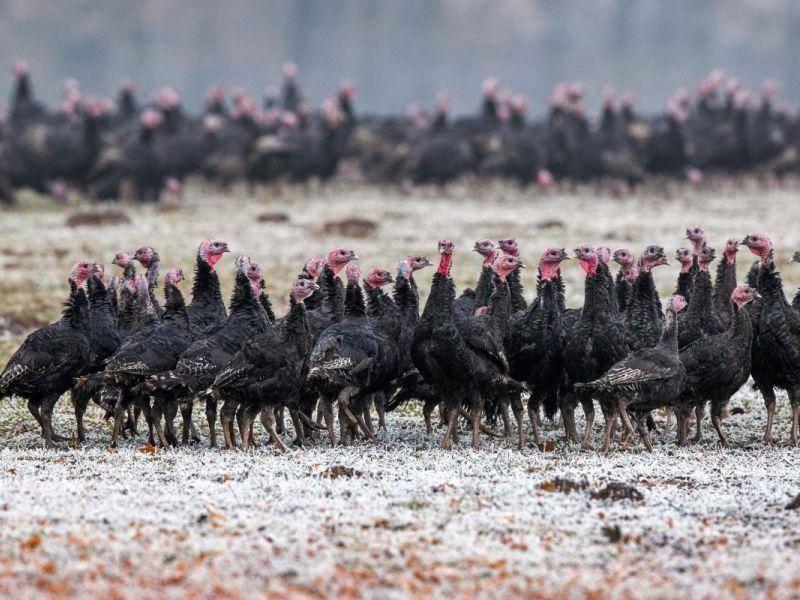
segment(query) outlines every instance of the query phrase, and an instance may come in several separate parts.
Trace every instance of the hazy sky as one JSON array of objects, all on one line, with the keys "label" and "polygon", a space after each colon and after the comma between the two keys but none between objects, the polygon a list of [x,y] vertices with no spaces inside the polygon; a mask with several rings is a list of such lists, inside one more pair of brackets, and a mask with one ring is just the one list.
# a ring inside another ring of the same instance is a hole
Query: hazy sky
[{"label": "hazy sky", "polygon": [[[25,57],[32,66],[37,94],[51,101],[58,98],[59,82],[68,76],[78,78],[89,93],[112,95],[121,79],[133,75],[144,94],[158,85],[171,84],[180,90],[190,106],[199,107],[204,90],[212,83],[243,86],[260,95],[268,82],[277,83],[280,64],[290,59],[299,63],[301,83],[315,105],[345,77],[359,85],[358,108],[381,112],[402,111],[411,101],[431,102],[439,90],[449,90],[458,110],[471,110],[477,105],[481,80],[490,74],[531,99],[533,113],[541,113],[554,83],[565,79],[583,81],[595,105],[604,84],[632,92],[649,110],[661,109],[668,95],[679,85],[690,86],[711,69],[720,66],[752,86],[771,76],[784,81],[784,94],[791,102],[800,98],[800,2],[769,0],[397,0],[393,1],[297,0],[112,0],[98,1],[0,0],[0,49],[3,58]],[[0,92],[6,98],[12,78],[6,69],[0,77]]]}]

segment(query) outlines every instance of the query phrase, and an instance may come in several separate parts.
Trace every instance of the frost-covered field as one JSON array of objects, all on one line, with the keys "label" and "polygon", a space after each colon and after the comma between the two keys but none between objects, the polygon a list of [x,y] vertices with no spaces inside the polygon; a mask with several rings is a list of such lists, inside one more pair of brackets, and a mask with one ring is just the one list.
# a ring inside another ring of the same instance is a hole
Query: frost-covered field
[{"label": "frost-covered field", "polygon": [[[389,416],[389,429],[379,444],[333,449],[320,445],[282,455],[265,446],[248,453],[213,451],[198,447],[150,453],[140,440],[128,440],[114,453],[105,447],[110,433],[98,410],[90,408],[87,448],[43,451],[35,425],[20,401],[0,403],[0,596],[242,597],[272,593],[278,597],[532,596],[703,597],[766,595],[790,598],[800,595],[800,509],[785,508],[800,492],[800,450],[760,443],[764,414],[761,398],[747,389],[734,397],[726,424],[734,448],[721,450],[709,425],[704,444],[679,450],[672,442],[674,432],[656,434],[654,455],[635,448],[606,455],[578,452],[553,425],[545,427],[553,448],[520,452],[510,444],[486,438],[478,453],[463,446],[450,453],[439,451],[440,431],[429,440],[415,411]],[[404,253],[433,253],[437,237],[449,236],[459,245],[454,273],[460,286],[475,283],[480,260],[467,250],[477,238],[516,235],[530,264],[545,245],[605,244],[637,250],[658,241],[672,253],[687,225],[701,224],[718,247],[726,237],[763,229],[772,236],[784,261],[800,243],[798,194],[790,189],[763,191],[756,182],[724,183],[702,191],[647,189],[635,198],[596,198],[592,189],[542,197],[503,186],[451,189],[446,199],[432,189],[407,197],[390,190],[329,188],[284,191],[281,196],[231,199],[194,188],[182,205],[168,208],[120,206],[132,223],[93,228],[64,226],[67,212],[30,199],[14,212],[0,212],[0,361],[2,365],[29,329],[56,317],[68,267],[81,257],[109,261],[115,252],[150,243],[159,250],[165,265],[180,264],[189,270],[197,242],[214,235],[263,263],[279,313],[291,278],[306,258],[341,244],[356,249],[365,267],[393,265]],[[326,222],[351,217],[371,219],[380,225],[375,234],[355,238],[329,231]],[[570,304],[581,303],[581,273],[576,265],[567,265]],[[55,428],[62,433],[75,426],[66,400],[57,409]],[[788,405],[781,397],[775,437],[788,439]],[[655,274],[662,293],[670,293],[677,273],[674,265]],[[800,279],[800,264],[780,265],[790,294]],[[615,499],[614,481],[634,487]],[[220,269],[229,290],[232,268]],[[751,259],[743,254],[740,277]]]}]

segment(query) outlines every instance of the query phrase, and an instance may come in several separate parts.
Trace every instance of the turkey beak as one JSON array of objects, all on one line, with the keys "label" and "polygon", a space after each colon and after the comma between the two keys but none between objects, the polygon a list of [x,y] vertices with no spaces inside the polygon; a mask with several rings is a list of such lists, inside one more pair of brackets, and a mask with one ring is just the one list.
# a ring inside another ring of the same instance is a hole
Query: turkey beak
[{"label": "turkey beak", "polygon": [[394,281],[393,277],[389,274],[387,277],[386,283],[389,284],[394,283]]},{"label": "turkey beak", "polygon": [[315,291],[319,290],[320,288],[319,283],[318,285],[315,281],[313,284],[313,288],[311,288]]},{"label": "turkey beak", "polygon": [[350,260],[359,260],[359,257],[354,253],[352,255],[352,259]]},{"label": "turkey beak", "polygon": [[753,291],[753,298],[756,299],[761,299],[762,297],[760,293],[758,291],[754,290]]},{"label": "turkey beak", "polygon": [[579,258],[580,254],[580,250],[579,248],[575,248],[573,252],[573,256],[576,258]]},{"label": "turkey beak", "polygon": [[423,264],[422,268],[432,266],[433,263],[426,257],[424,257],[423,260]]},{"label": "turkey beak", "polygon": [[222,253],[229,252],[230,252],[229,246],[227,243],[223,243],[222,246]]},{"label": "turkey beak", "polygon": [[527,266],[524,262],[520,261],[518,264],[518,268],[525,269],[527,268]]}]

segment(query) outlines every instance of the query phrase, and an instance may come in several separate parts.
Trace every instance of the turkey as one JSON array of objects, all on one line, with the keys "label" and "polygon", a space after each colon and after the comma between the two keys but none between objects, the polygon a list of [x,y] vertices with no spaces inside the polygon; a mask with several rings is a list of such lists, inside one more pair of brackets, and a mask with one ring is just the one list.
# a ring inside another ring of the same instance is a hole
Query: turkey
[{"label": "turkey", "polygon": [[741,242],[760,258],[757,273],[757,290],[763,298],[749,305],[753,327],[753,335],[751,372],[756,386],[763,396],[767,410],[767,421],[764,436],[764,443],[773,443],[772,426],[776,407],[775,388],[787,390],[792,410],[792,425],[790,443],[796,446],[800,413],[800,318],[788,302],[784,294],[780,273],[776,270],[773,245],[765,234],[748,234]]},{"label": "turkey", "polygon": [[661,305],[652,274],[652,269],[658,266],[667,264],[663,247],[655,245],[649,245],[644,251],[639,260],[639,275],[633,284],[630,297],[626,306],[625,319],[627,330],[628,342],[632,350],[655,346],[660,340],[662,329],[662,320]]},{"label": "turkey", "polygon": [[[320,391],[324,416],[332,445],[337,444],[333,424],[333,403],[338,403],[340,421],[346,418],[346,423],[358,425],[368,439],[374,439],[364,420],[363,413],[370,394],[386,389],[396,376],[399,365],[400,314],[392,299],[380,288],[392,282],[392,276],[386,271],[379,269],[371,269],[364,279],[368,301],[368,320],[348,319],[332,325],[322,333],[315,345],[310,358],[308,379]],[[351,437],[351,426],[340,423],[343,437],[342,443],[347,444]]]},{"label": "turkey", "polygon": [[515,313],[512,317],[505,345],[508,356],[511,376],[518,381],[526,383],[529,391],[528,412],[535,443],[537,447],[541,442],[539,431],[540,420],[539,409],[543,404],[546,417],[552,420],[558,408],[558,394],[563,372],[563,341],[564,333],[561,321],[562,305],[562,292],[558,278],[561,262],[569,258],[564,249],[552,247],[545,250],[540,257],[538,271],[539,284],[536,300],[522,312]]},{"label": "turkey", "polygon": [[[95,363],[86,369],[87,373],[95,373],[103,370],[106,360],[116,352],[122,343],[123,339],[117,328],[116,316],[109,292],[112,287],[111,283],[107,288],[102,281],[103,271],[101,265],[99,271],[90,276],[87,283],[89,308],[89,336],[92,342],[95,353]],[[82,393],[77,384],[72,390],[72,398],[76,418],[77,438],[80,443],[85,442],[85,433],[83,419],[88,403],[92,396],[96,396],[95,390]]]},{"label": "turkey", "polygon": [[[520,267],[508,274],[507,281],[510,293],[512,312],[518,312],[527,308],[527,303],[524,297],[524,288],[521,282]],[[501,251],[512,256],[519,258],[519,246],[516,238],[506,238],[498,240],[498,246]]]},{"label": "turkey", "polygon": [[[419,319],[419,293],[413,276],[415,272],[432,265],[426,257],[418,256],[407,256],[398,263],[392,298],[399,311],[401,331],[398,347],[399,353],[398,378],[386,392],[377,392],[373,398],[378,418],[378,426],[381,430],[385,430],[386,396],[392,397],[396,392],[399,384],[399,378],[414,370],[411,358],[411,347],[413,343],[414,332]],[[397,408],[395,404],[392,409]]]},{"label": "turkey", "polygon": [[[799,287],[792,300],[792,306],[799,315],[800,313],[800,289]],[[796,262],[800,263],[800,250],[793,252],[792,262]]]},{"label": "turkey", "polygon": [[450,274],[454,244],[447,239],[439,241],[440,260],[427,301],[415,333],[412,349],[412,361],[422,376],[441,396],[448,422],[448,427],[442,443],[444,449],[451,449],[458,419],[464,402],[470,408],[473,428],[472,442],[474,448],[478,448],[480,419],[484,403],[484,397],[490,397],[509,386],[508,365],[501,338],[486,328],[480,317],[464,316],[455,309],[455,288]]},{"label": "turkey", "polygon": [[211,447],[217,447],[216,431],[217,409],[216,399],[208,391],[220,369],[226,365],[245,341],[270,329],[272,325],[268,319],[259,300],[263,278],[261,266],[243,255],[236,258],[236,277],[227,320],[209,335],[196,339],[182,355],[172,371],[154,376],[148,386],[151,392],[170,393],[184,409],[184,441],[188,437],[190,428],[185,407],[196,397],[205,397]]},{"label": "turkey", "polygon": [[300,411],[300,395],[307,372],[312,343],[304,300],[310,296],[318,287],[312,280],[300,277],[292,285],[289,314],[273,327],[244,342],[242,346],[226,365],[217,373],[212,386],[212,392],[216,398],[224,403],[221,410],[221,425],[227,449],[236,447],[232,424],[238,408],[240,415],[240,432],[242,447],[248,449],[250,441],[250,432],[255,416],[260,410],[266,417],[267,430],[273,443],[282,450],[286,450],[271,420],[271,411],[264,407],[288,406],[299,445],[305,444],[304,425],[310,423],[309,416]]},{"label": "turkey", "polygon": [[679,345],[681,349],[699,338],[722,333],[725,329],[716,314],[712,296],[713,291],[711,278],[709,270],[709,266],[715,257],[714,249],[706,245],[701,248],[696,258],[697,271],[694,280],[692,299],[680,320]]},{"label": "turkey", "polygon": [[493,290],[492,271],[491,266],[498,254],[497,246],[491,239],[482,239],[475,242],[473,250],[482,256],[484,261],[481,268],[481,272],[474,290],[467,287],[456,300],[456,308],[468,315],[473,314],[476,309],[487,305]]},{"label": "turkey", "polygon": [[46,447],[53,448],[54,442],[68,439],[55,433],[52,424],[52,411],[60,396],[74,385],[75,379],[96,362],[96,355],[89,336],[90,310],[86,294],[82,287],[89,276],[96,271],[96,264],[89,262],[80,262],[75,264],[69,276],[70,293],[59,321],[41,328],[29,335],[9,360],[0,377],[0,397],[17,396],[26,399],[28,408],[41,428]]},{"label": "turkey", "polygon": [[[578,436],[574,415],[575,406],[580,402],[586,416],[586,427],[581,447],[589,450],[592,425],[594,421],[593,388],[580,388],[574,384],[591,382],[602,376],[614,364],[629,353],[625,324],[621,316],[612,311],[608,287],[598,272],[599,257],[591,246],[582,245],[575,249],[575,255],[586,274],[584,290],[584,304],[578,320],[566,330],[563,353],[566,377],[565,388],[559,397],[559,405],[568,439],[578,442]],[[614,406],[601,403],[607,423],[615,417]],[[654,255],[644,263],[655,262],[660,259]]]},{"label": "turkey", "polygon": [[611,308],[614,313],[619,313],[619,307],[616,283],[611,274],[608,264],[611,259],[611,252],[610,248],[604,246],[600,246],[595,249],[599,258],[598,267],[598,274],[603,280],[608,290],[609,297],[611,304]]},{"label": "turkey", "polygon": [[[736,310],[731,326],[723,333],[699,339],[680,351],[680,359],[686,371],[686,384],[677,405],[679,445],[685,444],[688,411],[694,406],[698,415],[702,420],[703,406],[706,402],[711,402],[711,419],[722,445],[728,447],[729,443],[721,424],[722,415],[730,399],[749,379],[751,364],[751,347],[753,332],[749,313],[745,306],[761,296],[753,289],[745,285],[734,289],[731,300]],[[699,435],[694,441],[700,441]]]},{"label": "turkey", "polygon": [[690,303],[694,286],[694,278],[696,271],[695,266],[695,258],[691,251],[687,248],[678,248],[676,252],[675,257],[680,266],[680,273],[678,274],[675,294],[683,296],[688,303]]},{"label": "turkey", "polygon": [[[677,314],[685,307],[685,300],[680,296],[673,296],[668,300],[662,335],[657,345],[640,349],[612,365],[603,376],[585,384],[576,384],[575,388],[588,390],[607,397],[615,404],[628,432],[622,442],[624,448],[635,433],[627,412],[635,413],[636,426],[645,445],[649,451],[654,450],[644,421],[651,410],[675,404],[686,381],[686,372],[678,354],[677,334],[678,330]],[[604,451],[609,449],[614,421],[613,414],[609,411],[606,416]]]},{"label": "turkey", "polygon": [[160,269],[160,258],[157,252],[150,246],[141,246],[134,254],[133,259],[141,264],[146,270],[146,278],[148,282],[150,291],[151,301],[159,316],[163,316],[163,311],[155,294],[157,288]]},{"label": "turkey", "polygon": [[618,308],[621,313],[625,312],[632,290],[632,284],[625,275],[635,264],[636,260],[634,255],[627,249],[617,249],[613,255],[613,259],[620,267],[615,280],[615,286]]},{"label": "turkey", "polygon": [[[150,430],[148,442],[154,446],[153,427],[162,445],[168,445],[168,436],[173,437],[170,419],[167,420],[167,433],[162,428],[159,420],[153,419],[149,409],[149,402],[143,390],[133,389],[153,375],[174,368],[180,356],[189,346],[191,341],[189,320],[183,296],[177,285],[184,279],[182,269],[170,268],[165,279],[164,291],[165,297],[165,309],[163,319],[154,319],[152,324],[130,338],[108,361],[104,373],[105,377],[116,385],[119,395],[114,408],[114,424],[111,445],[116,448],[129,404],[134,402],[142,407]],[[155,316],[155,309],[150,300],[149,283],[144,276],[137,275],[138,300],[143,304],[143,312]]]},{"label": "turkey", "polygon": [[736,313],[732,296],[734,290],[737,286],[736,261],[739,242],[737,238],[731,237],[726,242],[724,253],[717,267],[713,293],[713,301],[715,312],[723,327],[727,329],[733,320]]},{"label": "turkey", "polygon": [[218,276],[214,267],[224,253],[229,252],[228,243],[212,239],[202,242],[198,249],[192,291],[192,299],[187,309],[192,336],[196,339],[210,334],[225,322],[227,314],[220,287]]},{"label": "turkey", "polygon": [[111,263],[123,269],[123,278],[117,308],[117,325],[120,333],[124,338],[131,334],[135,316],[136,296],[136,290],[134,284],[136,273],[136,269],[129,254],[124,252],[118,252]]}]

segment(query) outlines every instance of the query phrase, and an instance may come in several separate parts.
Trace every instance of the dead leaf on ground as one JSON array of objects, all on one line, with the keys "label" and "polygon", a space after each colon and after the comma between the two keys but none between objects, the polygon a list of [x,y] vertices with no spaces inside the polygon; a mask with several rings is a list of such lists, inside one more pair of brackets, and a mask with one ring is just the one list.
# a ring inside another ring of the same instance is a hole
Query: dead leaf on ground
[{"label": "dead leaf on ground", "polygon": [[102,210],[94,210],[75,212],[68,216],[65,224],[70,227],[128,224],[132,221],[125,212],[115,208],[109,208]]},{"label": "dead leaf on ground", "polygon": [[621,500],[628,500],[641,501],[645,498],[642,493],[634,487],[628,484],[621,482],[611,482],[601,489],[590,494],[591,499],[618,501]]},{"label": "dead leaf on ground", "polygon": [[137,449],[139,452],[148,454],[153,455],[157,453],[157,448],[149,443],[148,443],[142,446],[141,446]]},{"label": "dead leaf on ground", "polygon": [[331,235],[337,235],[354,238],[366,238],[375,234],[378,229],[378,223],[368,219],[354,217],[335,221],[327,221],[323,226],[323,233]]},{"label": "dead leaf on ground", "polygon": [[541,482],[537,487],[543,491],[554,492],[569,493],[586,489],[589,484],[585,481],[578,481],[557,477],[553,479]]},{"label": "dead leaf on ground", "polygon": [[33,550],[37,548],[41,545],[42,541],[42,537],[38,535],[33,535],[27,539],[28,540],[23,541],[21,545],[23,550]]},{"label": "dead leaf on ground", "polygon": [[320,473],[320,477],[332,479],[343,477],[349,478],[360,477],[364,474],[354,469],[353,468],[341,465],[332,465]]},{"label": "dead leaf on ground", "polygon": [[784,507],[788,510],[796,510],[800,509],[800,494],[799,494],[788,504]]}]

